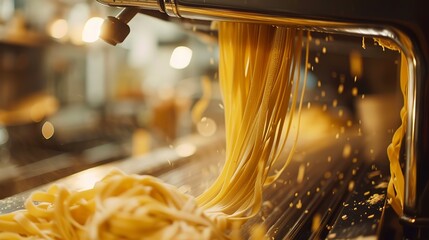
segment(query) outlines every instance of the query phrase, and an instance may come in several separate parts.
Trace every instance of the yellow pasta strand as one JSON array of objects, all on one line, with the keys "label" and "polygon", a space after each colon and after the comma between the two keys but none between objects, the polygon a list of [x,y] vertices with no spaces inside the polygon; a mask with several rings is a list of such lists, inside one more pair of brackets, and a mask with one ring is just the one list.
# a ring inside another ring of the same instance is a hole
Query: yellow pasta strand
[{"label": "yellow pasta strand", "polygon": [[197,102],[193,108],[191,114],[193,123],[196,124],[202,119],[203,113],[207,108],[210,102],[212,92],[211,87],[211,83],[210,79],[206,76],[204,76],[201,80],[203,90],[203,94],[201,98]]},{"label": "yellow pasta strand", "polygon": [[[224,99],[225,111],[227,151],[227,161],[220,175],[213,185],[197,199],[201,205],[212,215],[217,215],[221,218],[225,218],[228,222],[247,219],[255,215],[259,210],[262,200],[262,191],[267,179],[272,183],[278,175],[268,177],[268,172],[277,160],[289,135],[294,112],[296,107],[300,77],[301,57],[303,36],[300,30],[242,23],[219,23],[220,63],[220,84]],[[283,164],[287,165],[288,161]]]},{"label": "yellow pasta strand", "polygon": [[388,186],[388,191],[387,193],[390,200],[390,204],[397,214],[401,216],[403,212],[404,196],[404,178],[400,164],[400,151],[406,131],[407,121],[407,116],[408,112],[407,107],[408,100],[407,99],[408,93],[407,95],[408,87],[407,89],[408,79],[408,70],[406,57],[401,52],[401,70],[400,81],[401,89],[403,96],[403,100],[404,104],[400,112],[400,115],[402,123],[400,127],[396,130],[393,136],[391,144],[388,147],[387,152],[390,163],[390,171],[391,177]]},{"label": "yellow pasta strand", "polygon": [[[400,159],[400,152],[406,132],[408,109],[408,71],[407,60],[404,54],[400,51],[399,47],[389,40],[380,38],[374,38],[374,41],[384,49],[386,48],[395,51],[401,52],[400,79],[400,86],[403,98],[403,106],[400,112],[401,124],[395,132],[393,136],[392,140],[387,149],[387,153],[390,164],[390,178],[387,190],[388,199],[390,204],[394,210],[399,216],[403,216],[405,185],[404,176],[401,168]],[[416,178],[411,177],[410,181]],[[415,182],[411,184],[416,184]]]}]

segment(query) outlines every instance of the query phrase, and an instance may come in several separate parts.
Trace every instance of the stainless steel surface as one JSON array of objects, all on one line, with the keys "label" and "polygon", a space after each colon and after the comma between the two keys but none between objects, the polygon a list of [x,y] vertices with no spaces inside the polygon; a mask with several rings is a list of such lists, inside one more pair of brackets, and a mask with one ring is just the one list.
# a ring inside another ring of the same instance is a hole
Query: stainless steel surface
[{"label": "stainless steel surface", "polygon": [[98,2],[109,5],[124,6],[138,7],[149,10],[162,10],[158,0],[97,0]]},{"label": "stainless steel surface", "polygon": [[139,11],[135,8],[125,8],[115,17],[119,20],[125,23],[127,23],[131,21]]},{"label": "stainless steel surface", "polygon": [[[337,141],[329,136],[301,142],[298,150],[288,168],[276,182],[264,191],[264,200],[260,214],[256,216],[247,223],[243,229],[243,236],[247,235],[254,224],[264,223],[268,230],[267,235],[272,239],[317,239],[336,236],[351,239],[362,237],[376,237],[385,198],[387,180],[385,165],[378,166],[381,161],[371,162],[363,156],[361,139],[353,131],[344,147],[351,147],[354,151],[349,155],[344,155],[344,150],[338,146]],[[131,174],[154,174],[169,183],[186,190],[189,194],[197,195],[213,182],[217,176],[223,164],[224,152],[224,144],[223,136],[209,139],[200,137],[188,138],[182,143],[195,144],[197,151],[188,157],[179,157],[176,150],[180,143],[171,147],[160,149],[143,157],[129,159],[90,169],[68,177],[57,182],[68,186],[73,189],[84,189],[91,188],[96,181],[100,179],[114,167]],[[25,198],[29,195],[28,191],[0,201],[0,213],[6,213],[22,208]],[[314,226],[314,221],[319,221],[319,225]],[[308,148],[316,143],[318,147]]]}]

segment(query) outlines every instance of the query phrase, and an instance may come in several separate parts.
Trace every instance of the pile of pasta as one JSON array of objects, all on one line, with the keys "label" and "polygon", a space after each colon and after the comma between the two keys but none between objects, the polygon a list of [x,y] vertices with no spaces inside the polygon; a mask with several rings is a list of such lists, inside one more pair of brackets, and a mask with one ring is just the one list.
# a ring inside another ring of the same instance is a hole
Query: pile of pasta
[{"label": "pile of pasta", "polygon": [[[91,189],[80,191],[71,191],[63,186],[54,185],[45,192],[34,192],[26,202],[23,210],[0,216],[0,239],[108,239],[230,239],[235,237],[233,230],[258,213],[262,203],[262,194],[264,187],[275,181],[286,167],[291,158],[295,146],[297,131],[292,131],[297,125],[293,123],[299,116],[305,83],[306,73],[301,74],[301,69],[308,60],[308,48],[303,31],[291,28],[245,23],[222,22],[218,24],[220,53],[220,85],[224,100],[226,141],[226,160],[221,173],[212,185],[199,196],[195,197],[182,193],[175,187],[162,182],[156,178],[149,176],[128,175],[115,171],[104,178]],[[288,140],[292,142],[287,158],[280,157]],[[302,58],[303,48],[306,48],[307,56]],[[274,171],[274,165],[281,166]]]},{"label": "pile of pasta", "polygon": [[15,212],[0,216],[0,239],[38,239],[91,240],[104,239],[108,240],[129,239],[221,239],[223,234],[198,206],[194,197],[182,193],[175,187],[167,184],[152,176],[127,175],[118,171],[113,171],[95,185],[93,189],[81,191],[71,191],[63,186],[53,185],[45,192],[34,192],[25,203],[25,210]]}]

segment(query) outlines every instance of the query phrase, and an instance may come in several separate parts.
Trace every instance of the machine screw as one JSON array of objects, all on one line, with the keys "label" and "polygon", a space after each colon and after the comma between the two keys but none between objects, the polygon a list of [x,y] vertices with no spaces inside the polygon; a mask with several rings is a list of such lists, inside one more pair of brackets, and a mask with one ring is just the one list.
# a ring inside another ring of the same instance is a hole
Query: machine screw
[{"label": "machine screw", "polygon": [[127,23],[140,11],[138,8],[124,8],[116,17],[110,16],[103,22],[101,29],[100,38],[106,42],[114,46],[118,44],[123,42],[130,33],[130,28]]}]

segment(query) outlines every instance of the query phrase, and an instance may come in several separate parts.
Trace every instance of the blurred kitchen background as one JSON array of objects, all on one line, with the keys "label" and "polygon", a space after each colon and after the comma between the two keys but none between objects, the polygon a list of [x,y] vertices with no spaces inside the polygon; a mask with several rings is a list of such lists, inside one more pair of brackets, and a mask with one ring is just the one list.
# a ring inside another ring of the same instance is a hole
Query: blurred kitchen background
[{"label": "blurred kitchen background", "polygon": [[[203,22],[187,22],[139,14],[130,22],[131,33],[123,44],[113,47],[98,39],[100,25],[106,16],[117,14],[121,9],[104,6],[93,0],[0,0],[0,198],[31,189],[92,167],[125,159],[138,159],[129,162],[130,170],[145,160],[137,158],[160,149],[171,149],[180,157],[191,156],[199,145],[208,145],[199,149],[203,158],[213,155],[219,163],[223,159],[223,109],[217,76],[218,52],[216,34],[211,25]],[[394,131],[399,125],[399,110],[402,103],[399,88],[399,52],[382,48],[372,39],[312,32],[311,37],[309,63],[306,67],[309,71],[300,129],[301,155],[313,150],[322,143],[331,142],[339,152],[349,148],[350,165],[358,158],[369,162],[377,160],[387,165],[386,150]],[[200,117],[193,115],[192,109],[201,98],[208,100],[200,104],[208,107]],[[187,145],[176,145],[177,141],[190,136],[199,136]],[[352,144],[356,139],[369,145],[362,150]],[[152,154],[147,158],[154,162],[160,155]],[[168,156],[166,168],[174,168]],[[205,142],[209,138],[222,140]],[[329,162],[334,154],[328,153]]]},{"label": "blurred kitchen background", "polygon": [[114,48],[98,39],[98,31],[104,17],[117,14],[121,10],[101,5],[93,0],[0,0],[0,194],[0,198],[23,191],[90,167],[131,156],[140,155],[159,147],[168,146],[178,138],[199,131],[204,135],[213,135],[222,123],[221,107],[217,106],[205,113],[205,119],[198,127],[192,123],[190,109],[203,94],[201,82],[205,79],[213,85],[210,104],[221,104],[216,82],[217,49],[216,39],[207,34],[204,38],[196,37],[192,29],[140,14],[129,24],[133,32],[124,43]]}]

